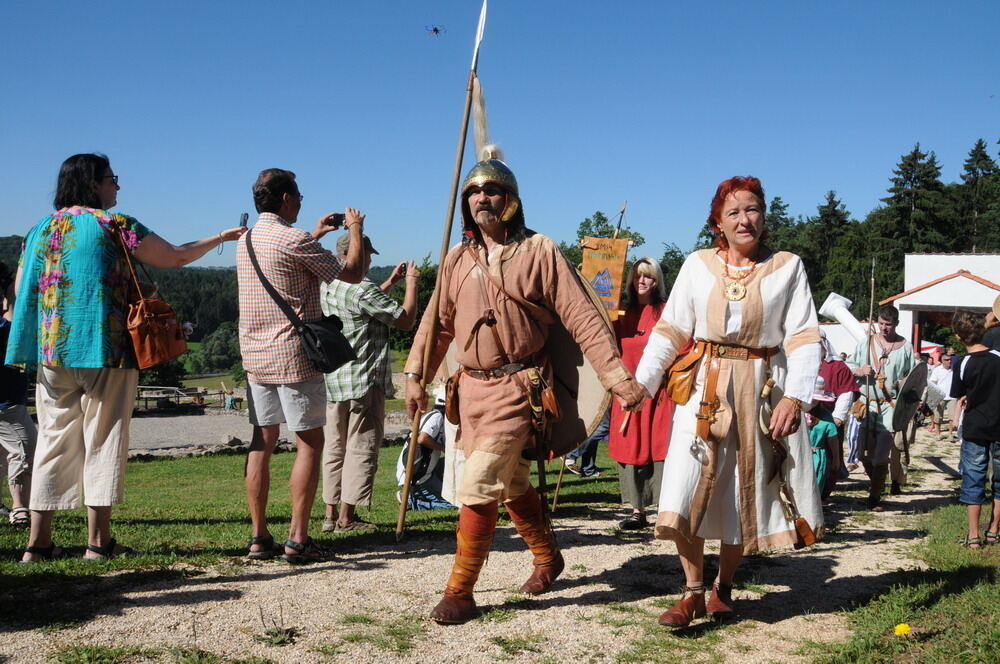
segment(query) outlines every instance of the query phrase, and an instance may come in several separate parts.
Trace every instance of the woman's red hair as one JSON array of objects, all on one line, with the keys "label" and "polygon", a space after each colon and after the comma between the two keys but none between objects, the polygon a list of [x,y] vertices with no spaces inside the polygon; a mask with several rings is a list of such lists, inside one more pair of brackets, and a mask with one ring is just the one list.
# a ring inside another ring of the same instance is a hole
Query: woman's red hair
[{"label": "woman's red hair", "polygon": [[723,250],[728,249],[728,243],[719,225],[722,208],[728,196],[739,191],[747,191],[754,195],[759,201],[762,208],[762,214],[766,214],[766,205],[764,193],[760,180],[752,176],[735,176],[720,183],[711,204],[708,225],[715,235],[717,246]]}]

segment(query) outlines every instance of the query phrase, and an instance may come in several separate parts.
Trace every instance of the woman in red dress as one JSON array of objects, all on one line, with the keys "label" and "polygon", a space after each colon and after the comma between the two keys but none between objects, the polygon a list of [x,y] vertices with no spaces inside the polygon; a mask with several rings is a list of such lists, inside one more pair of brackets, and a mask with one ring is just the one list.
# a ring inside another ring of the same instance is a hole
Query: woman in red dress
[{"label": "woman in red dress", "polygon": [[[646,508],[658,504],[663,465],[670,436],[673,402],[666,398],[662,385],[652,397],[646,401],[641,411],[631,414],[623,432],[621,427],[626,414],[613,400],[611,410],[611,423],[609,439],[609,454],[619,465],[619,478],[623,503],[631,506],[633,512],[620,523],[620,529],[637,530],[647,527]],[[634,374],[653,328],[659,319],[667,295],[661,268],[657,260],[647,257],[636,261],[631,267],[627,282],[625,315],[613,322],[624,364]]]}]

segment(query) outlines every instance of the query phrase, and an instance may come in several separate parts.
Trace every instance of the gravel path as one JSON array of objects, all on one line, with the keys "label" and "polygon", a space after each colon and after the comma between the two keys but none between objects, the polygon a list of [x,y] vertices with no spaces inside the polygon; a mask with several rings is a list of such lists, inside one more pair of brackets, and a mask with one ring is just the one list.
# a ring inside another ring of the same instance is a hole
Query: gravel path
[{"label": "gravel path", "polygon": [[[919,568],[907,552],[923,535],[915,528],[916,514],[950,501],[958,446],[920,433],[913,454],[914,481],[903,496],[891,497],[885,514],[863,512],[863,476],[855,472],[830,505],[827,538],[809,550],[754,556],[742,565],[735,596],[742,619],[720,629],[701,620],[674,639],[664,639],[665,630],[655,625],[656,616],[672,603],[683,580],[672,543],[650,539],[648,535],[625,535],[614,528],[622,513],[603,505],[557,514],[557,534],[566,554],[567,570],[550,594],[526,600],[512,592],[529,573],[530,557],[506,520],[500,523],[493,552],[477,586],[477,602],[492,613],[465,626],[442,627],[423,618],[435,603],[451,566],[453,539],[408,537],[398,547],[356,550],[326,564],[294,569],[280,562],[250,563],[236,558],[203,574],[135,585],[133,574],[109,575],[100,579],[105,598],[98,607],[81,599],[81,614],[95,616],[81,627],[42,634],[39,630],[0,633],[0,652],[11,662],[41,662],[57,647],[83,644],[199,647],[230,658],[265,657],[278,662],[492,662],[498,659],[519,662],[644,662],[643,647],[658,657],[674,655],[685,661],[791,662],[808,660],[796,652],[805,638],[827,641],[846,638],[849,632],[841,611],[889,587],[897,570]],[[265,631],[264,622],[299,630],[294,644],[276,648],[254,640]],[[394,643],[413,644],[409,653],[393,652]]]},{"label": "gravel path", "polygon": [[[134,452],[167,449],[180,447],[212,445],[225,442],[234,437],[248,442],[253,432],[246,411],[232,413],[207,413],[203,415],[146,415],[133,417],[130,427],[130,450]],[[393,438],[409,428],[405,420],[405,413],[389,413],[386,424],[386,437]],[[294,438],[282,424],[279,437],[290,441]]]}]

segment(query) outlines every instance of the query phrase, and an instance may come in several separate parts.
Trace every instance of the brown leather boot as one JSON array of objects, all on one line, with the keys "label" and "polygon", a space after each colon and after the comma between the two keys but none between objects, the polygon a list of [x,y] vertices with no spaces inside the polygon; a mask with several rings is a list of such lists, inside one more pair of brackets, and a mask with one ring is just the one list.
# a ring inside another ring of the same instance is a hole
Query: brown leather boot
[{"label": "brown leather boot", "polygon": [[473,595],[473,589],[490,549],[495,529],[498,510],[498,503],[488,505],[472,506],[463,506],[460,511],[456,536],[457,544],[454,565],[442,598],[430,614],[431,619],[443,624],[461,624],[476,618],[479,614]]},{"label": "brown leather boot", "polygon": [[550,529],[546,527],[539,497],[534,488],[529,485],[528,489],[525,493],[505,505],[517,530],[528,546],[534,557],[534,570],[528,580],[521,586],[520,591],[527,594],[536,595],[548,591],[565,566],[564,560],[556,545],[554,537]]},{"label": "brown leather boot", "polygon": [[733,601],[731,596],[732,586],[717,583],[713,585],[711,596],[706,605],[706,609],[709,616],[716,620],[726,620],[734,616]]},{"label": "brown leather boot", "polygon": [[669,609],[659,616],[658,624],[671,627],[687,627],[693,619],[706,615],[705,590],[703,585],[692,588],[687,586],[682,587],[685,595]]},{"label": "brown leather boot", "polygon": [[885,509],[881,502],[888,472],[888,465],[880,465],[871,467],[869,474],[870,480],[870,486],[867,504],[871,511],[880,512],[884,511]]}]

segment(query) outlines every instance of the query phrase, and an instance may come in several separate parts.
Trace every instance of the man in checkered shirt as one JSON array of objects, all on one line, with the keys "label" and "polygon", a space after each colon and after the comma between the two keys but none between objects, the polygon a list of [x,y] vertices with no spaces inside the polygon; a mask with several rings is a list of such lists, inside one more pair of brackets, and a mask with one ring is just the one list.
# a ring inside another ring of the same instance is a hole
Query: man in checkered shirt
[{"label": "man in checkered shirt", "polygon": [[[299,337],[292,324],[264,288],[249,258],[244,240],[237,245],[237,269],[240,313],[239,334],[241,351],[248,382],[248,400],[253,436],[246,463],[245,482],[252,527],[248,558],[265,560],[280,554],[287,562],[306,563],[324,559],[327,555],[314,544],[308,534],[309,517],[317,486],[326,418],[324,376],[314,368],[302,350]],[[356,284],[363,275],[362,237],[364,216],[356,209],[346,208],[345,222],[350,244],[344,256],[337,256],[320,245],[319,240],[335,228],[334,212],[320,217],[311,233],[294,227],[303,201],[292,172],[279,169],[262,170],[253,188],[255,206],[260,215],[252,230],[246,234],[265,278],[305,323],[320,320],[319,283],[338,279]],[[297,453],[290,477],[292,513],[288,539],[283,546],[276,544],[266,525],[266,511],[270,480],[269,463],[283,422],[296,436]]]},{"label": "man in checkered shirt", "polygon": [[[393,392],[389,364],[389,327],[412,330],[415,320],[419,272],[412,261],[398,264],[386,281],[379,285],[367,278],[356,284],[334,281],[320,285],[320,296],[324,314],[338,316],[344,323],[343,331],[358,357],[326,376],[328,398],[326,436],[322,467],[326,515],[323,532],[336,532],[374,530],[375,525],[357,517],[355,510],[356,505],[370,506],[379,450],[383,442],[386,395]],[[387,295],[393,286],[405,278],[405,292],[402,306]],[[369,238],[364,236],[364,269],[367,274],[375,250]],[[337,252],[345,257],[350,245],[350,236],[344,235],[337,242]]]}]

